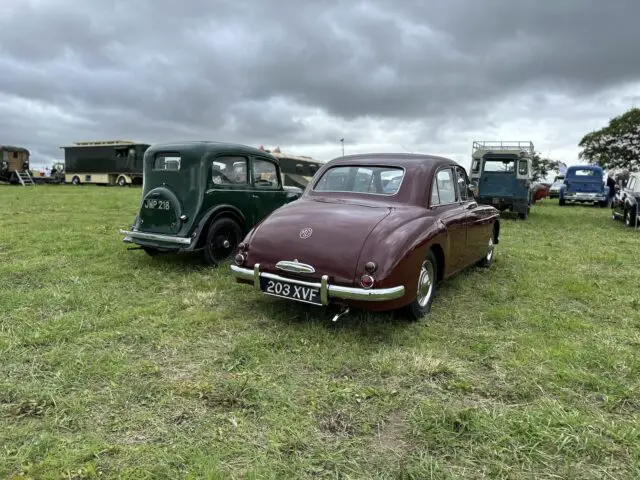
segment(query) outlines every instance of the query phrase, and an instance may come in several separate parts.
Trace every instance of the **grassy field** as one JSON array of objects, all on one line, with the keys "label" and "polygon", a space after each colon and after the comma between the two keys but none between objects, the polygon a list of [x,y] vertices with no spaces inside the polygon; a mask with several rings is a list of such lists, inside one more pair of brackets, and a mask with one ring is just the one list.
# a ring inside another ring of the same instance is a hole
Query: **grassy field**
[{"label": "grassy field", "polygon": [[470,270],[441,286],[429,317],[413,324],[391,314],[352,313],[333,325],[323,309],[280,301],[234,283],[227,268],[204,268],[193,255],[153,259],[122,244],[117,228],[128,227],[138,207],[140,189],[46,186],[31,189],[0,186],[0,455],[0,478],[42,478],[269,478],[423,478],[558,478],[603,479],[640,478],[640,233],[611,220],[608,209],[558,206],[554,200],[535,206],[527,222],[504,218],[495,264],[490,270]]}]

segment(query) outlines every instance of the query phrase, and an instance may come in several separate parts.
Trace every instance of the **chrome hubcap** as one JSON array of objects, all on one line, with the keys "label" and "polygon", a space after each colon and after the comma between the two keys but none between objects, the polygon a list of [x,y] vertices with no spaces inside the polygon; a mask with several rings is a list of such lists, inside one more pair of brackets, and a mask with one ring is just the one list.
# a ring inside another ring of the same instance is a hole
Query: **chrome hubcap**
[{"label": "chrome hubcap", "polygon": [[487,256],[486,254],[486,259],[490,262],[492,258],[494,253],[494,244],[492,236],[489,240],[488,249]]},{"label": "chrome hubcap", "polygon": [[230,242],[228,240],[224,240],[223,245],[224,248],[229,248],[230,246]]},{"label": "chrome hubcap", "polygon": [[433,265],[429,261],[425,261],[422,265],[418,282],[417,293],[417,299],[418,303],[421,307],[425,307],[431,297],[433,289],[434,273]]}]

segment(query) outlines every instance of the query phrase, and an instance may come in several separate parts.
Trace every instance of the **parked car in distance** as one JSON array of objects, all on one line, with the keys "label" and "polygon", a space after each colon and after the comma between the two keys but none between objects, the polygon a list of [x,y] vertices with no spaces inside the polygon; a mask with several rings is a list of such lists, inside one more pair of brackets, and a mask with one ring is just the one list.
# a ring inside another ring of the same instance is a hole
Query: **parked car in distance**
[{"label": "parked car in distance", "polygon": [[627,226],[636,227],[640,224],[640,172],[635,172],[630,174],[629,178],[625,186],[618,191],[615,196],[612,203],[612,218],[615,220],[622,218]]},{"label": "parked car in distance", "polygon": [[536,202],[545,198],[548,196],[549,188],[550,188],[548,184],[540,183],[534,183],[531,189],[532,203],[535,204]]},{"label": "parked car in distance", "polygon": [[505,142],[501,141],[474,141],[472,147],[471,181],[477,186],[477,202],[483,204],[492,205],[501,211],[508,210],[518,214],[519,218],[524,219],[528,218],[532,201],[532,164],[535,151],[533,143],[528,141]]},{"label": "parked car in distance", "polygon": [[603,207],[607,206],[606,191],[602,168],[596,165],[574,165],[567,168],[559,196],[559,205],[563,206],[567,203],[586,203]]},{"label": "parked car in distance", "polygon": [[137,244],[151,256],[163,253],[201,251],[207,264],[215,265],[231,256],[241,239],[252,227],[275,209],[300,197],[302,190],[296,187],[284,187],[278,160],[270,154],[259,149],[237,144],[201,141],[196,142],[157,144],[147,149],[144,154],[143,188],[139,210],[130,230],[120,230],[124,242]]},{"label": "parked car in distance", "polygon": [[555,177],[555,178],[549,189],[548,196],[550,198],[559,198],[560,194],[560,190],[563,184],[564,184],[564,180],[565,176],[563,175],[559,175]]},{"label": "parked car in distance", "polygon": [[338,305],[343,312],[349,307],[378,311],[404,308],[411,318],[417,319],[429,312],[438,283],[473,265],[488,266],[492,263],[500,229],[499,211],[495,207],[477,204],[464,168],[452,160],[436,155],[396,154],[366,154],[341,157],[325,163],[307,186],[301,198],[276,210],[250,231],[239,246],[232,270],[237,282],[249,284],[266,294],[316,305]]}]

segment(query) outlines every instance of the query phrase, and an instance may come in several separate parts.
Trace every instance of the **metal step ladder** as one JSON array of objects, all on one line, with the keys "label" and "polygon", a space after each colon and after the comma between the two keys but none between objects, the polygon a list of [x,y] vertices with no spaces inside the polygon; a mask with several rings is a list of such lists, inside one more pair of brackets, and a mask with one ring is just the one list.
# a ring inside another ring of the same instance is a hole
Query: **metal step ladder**
[{"label": "metal step ladder", "polygon": [[21,172],[19,171],[16,172],[18,179],[22,186],[35,186],[35,183],[27,170]]}]

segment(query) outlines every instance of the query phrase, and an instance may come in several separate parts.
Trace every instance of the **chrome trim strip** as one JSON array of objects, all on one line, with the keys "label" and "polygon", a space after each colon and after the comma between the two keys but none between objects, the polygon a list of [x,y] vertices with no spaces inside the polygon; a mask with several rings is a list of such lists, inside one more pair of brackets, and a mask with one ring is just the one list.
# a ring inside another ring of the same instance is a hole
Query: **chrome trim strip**
[{"label": "chrome trim strip", "polygon": [[276,264],[276,268],[282,270],[294,273],[314,273],[315,271],[314,267],[310,265],[299,262],[296,260],[292,261],[288,261],[282,260],[284,261],[280,261]]},{"label": "chrome trim strip", "polygon": [[[334,285],[328,284],[328,275],[323,275],[320,283],[290,279],[279,275],[259,271],[259,264],[256,264],[252,270],[234,265],[230,267],[234,275],[238,278],[246,280],[252,280],[255,288],[259,290],[261,277],[308,287],[320,289],[321,304],[328,305],[330,298],[335,298],[351,300],[370,301],[382,301],[393,300],[401,297],[405,294],[405,289],[402,285],[394,287],[379,289],[367,289]],[[289,300],[297,301],[294,298]]]},{"label": "chrome trim strip", "polygon": [[192,239],[190,238],[178,237],[167,235],[148,233],[135,231],[119,230],[119,233],[128,237],[122,241],[129,242],[135,239],[148,240],[152,240],[175,244],[182,245],[191,245]]}]

